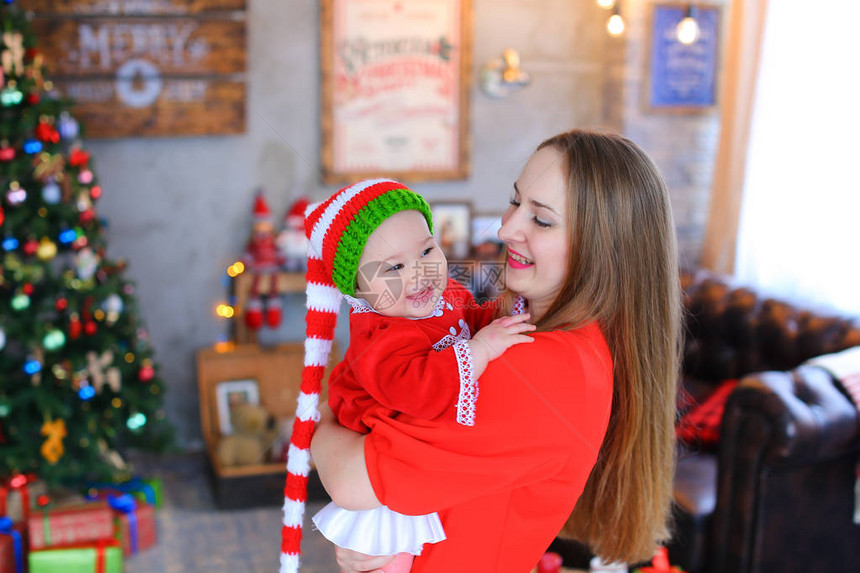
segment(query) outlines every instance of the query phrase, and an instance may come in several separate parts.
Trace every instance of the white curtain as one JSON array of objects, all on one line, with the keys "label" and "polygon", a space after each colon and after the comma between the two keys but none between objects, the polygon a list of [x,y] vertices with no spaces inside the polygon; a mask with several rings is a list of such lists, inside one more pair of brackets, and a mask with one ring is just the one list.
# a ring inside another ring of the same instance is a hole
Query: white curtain
[{"label": "white curtain", "polygon": [[860,316],[860,32],[860,2],[854,0],[811,2],[803,0],[778,0],[769,2],[752,121],[738,237],[735,273],[742,283],[760,286],[762,291],[810,308]]}]

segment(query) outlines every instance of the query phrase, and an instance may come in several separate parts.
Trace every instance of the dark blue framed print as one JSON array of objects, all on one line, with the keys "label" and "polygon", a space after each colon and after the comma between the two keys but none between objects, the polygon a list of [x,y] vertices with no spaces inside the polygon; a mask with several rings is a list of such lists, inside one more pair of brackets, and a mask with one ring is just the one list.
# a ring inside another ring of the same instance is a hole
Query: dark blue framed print
[{"label": "dark blue framed print", "polygon": [[[648,80],[648,107],[652,110],[693,111],[708,110],[716,106],[718,88],[717,84],[719,55],[720,7],[693,3],[692,8],[685,4],[656,4],[653,11]],[[685,44],[678,39],[678,24],[689,14],[694,18],[699,28],[698,38],[693,43]]]}]

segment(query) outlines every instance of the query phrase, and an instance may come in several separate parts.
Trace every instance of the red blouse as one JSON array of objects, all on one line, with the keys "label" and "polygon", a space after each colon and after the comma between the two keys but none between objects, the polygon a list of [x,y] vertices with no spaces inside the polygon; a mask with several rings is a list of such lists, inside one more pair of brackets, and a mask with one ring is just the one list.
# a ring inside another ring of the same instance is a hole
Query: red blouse
[{"label": "red blouse", "polygon": [[532,569],[571,513],[594,464],[608,425],[612,395],[612,360],[603,335],[595,323],[576,330],[534,334],[534,343],[513,346],[499,359],[492,361],[482,376],[477,422],[472,428],[457,424],[447,417],[429,421],[406,415],[393,417],[384,409],[371,410],[364,420],[371,430],[365,441],[365,457],[371,482],[378,499],[395,511],[410,515],[439,512],[448,539],[426,547],[414,563],[412,573],[484,572],[489,573],[526,573]]}]

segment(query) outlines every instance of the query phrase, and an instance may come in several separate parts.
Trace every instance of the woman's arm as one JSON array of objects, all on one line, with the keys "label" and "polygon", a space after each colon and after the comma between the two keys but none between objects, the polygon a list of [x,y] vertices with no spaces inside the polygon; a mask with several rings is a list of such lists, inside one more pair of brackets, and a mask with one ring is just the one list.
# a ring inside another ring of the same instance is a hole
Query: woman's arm
[{"label": "woman's arm", "polygon": [[311,454],[323,485],[335,503],[341,507],[351,510],[372,509],[381,505],[374,492],[369,479],[364,456],[364,448],[365,436],[354,432],[339,425],[327,405],[320,405],[321,418],[314,432],[311,445]]}]

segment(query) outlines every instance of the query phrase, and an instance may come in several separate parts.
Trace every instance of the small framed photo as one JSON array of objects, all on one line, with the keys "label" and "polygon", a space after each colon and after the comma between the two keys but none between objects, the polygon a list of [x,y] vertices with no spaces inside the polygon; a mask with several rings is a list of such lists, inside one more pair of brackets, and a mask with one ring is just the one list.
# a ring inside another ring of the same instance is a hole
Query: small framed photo
[{"label": "small framed photo", "polygon": [[438,243],[449,260],[466,259],[470,254],[472,242],[472,208],[469,202],[441,202],[431,204],[433,219],[434,234]]},{"label": "small framed photo", "polygon": [[219,382],[216,386],[216,401],[218,416],[219,427],[222,435],[232,435],[231,414],[232,410],[240,404],[245,404],[260,405],[259,389],[257,381],[252,379]]}]

